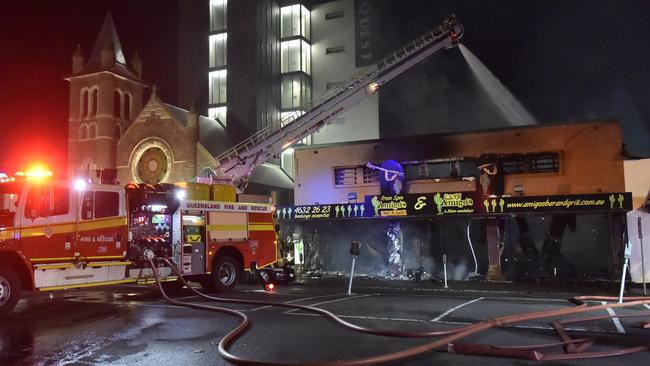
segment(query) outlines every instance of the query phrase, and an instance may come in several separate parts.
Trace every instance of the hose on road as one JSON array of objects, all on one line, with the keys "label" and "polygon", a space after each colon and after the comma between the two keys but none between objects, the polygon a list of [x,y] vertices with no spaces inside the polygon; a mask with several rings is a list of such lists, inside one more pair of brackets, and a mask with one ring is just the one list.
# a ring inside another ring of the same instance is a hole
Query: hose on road
[{"label": "hose on road", "polygon": [[[183,277],[175,263],[167,258],[157,258],[170,267],[175,275],[196,295],[208,300],[226,303],[282,307],[301,310],[322,315],[347,329],[362,333],[383,336],[406,338],[443,337],[434,341],[402,350],[378,355],[353,359],[304,363],[271,362],[246,359],[232,354],[229,350],[236,340],[242,336],[250,325],[250,320],[244,312],[221,307],[178,301],[169,297],[163,288],[154,258],[151,256],[147,258],[151,266],[160,292],[167,301],[174,305],[232,315],[241,319],[241,323],[227,334],[219,343],[218,349],[221,356],[228,361],[238,365],[253,366],[362,366],[397,361],[423,354],[447,346],[450,352],[478,354],[507,357],[523,358],[535,360],[568,360],[621,355],[650,349],[650,340],[643,345],[610,351],[557,354],[544,355],[535,350],[548,345],[532,346],[522,350],[516,350],[511,347],[475,346],[472,348],[452,343],[468,336],[493,328],[532,320],[571,315],[601,310],[650,304],[650,297],[626,298],[624,303],[587,306],[587,301],[617,301],[618,297],[588,296],[575,297],[570,300],[576,307],[504,316],[445,331],[412,332],[385,330],[363,327],[346,321],[326,310],[310,306],[270,301],[248,300],[215,297],[204,294],[191,287]],[[574,344],[578,341],[574,339],[556,343],[560,345]]]}]

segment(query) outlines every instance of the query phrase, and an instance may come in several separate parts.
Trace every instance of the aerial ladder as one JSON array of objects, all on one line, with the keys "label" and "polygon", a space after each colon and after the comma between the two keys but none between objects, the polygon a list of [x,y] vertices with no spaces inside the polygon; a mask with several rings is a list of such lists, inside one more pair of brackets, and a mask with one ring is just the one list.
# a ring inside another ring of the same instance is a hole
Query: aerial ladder
[{"label": "aerial ladder", "polygon": [[343,113],[374,93],[382,86],[401,74],[423,62],[439,50],[451,48],[457,45],[463,33],[463,28],[453,15],[446,18],[442,24],[418,37],[414,40],[375,63],[372,69],[354,76],[338,87],[331,90],[308,103],[305,113],[297,117],[293,115],[270,124],[245,140],[216,157],[217,163],[214,175],[235,185],[240,192],[246,188],[250,176],[255,168],[319,130],[339,115]]}]

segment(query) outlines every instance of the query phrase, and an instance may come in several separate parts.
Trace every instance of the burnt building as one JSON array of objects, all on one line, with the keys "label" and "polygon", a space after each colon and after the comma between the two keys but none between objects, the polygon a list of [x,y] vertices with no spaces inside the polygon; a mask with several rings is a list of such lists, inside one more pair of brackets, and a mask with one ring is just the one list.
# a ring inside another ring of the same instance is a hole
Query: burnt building
[{"label": "burnt building", "polygon": [[443,254],[454,279],[462,279],[469,275],[486,275],[491,279],[540,277],[609,276],[617,271],[622,259],[622,234],[625,229],[625,213],[632,208],[632,195],[625,192],[624,163],[620,127],[616,121],[591,121],[581,123],[518,127],[469,133],[420,136],[407,139],[389,139],[296,148],[295,205],[278,211],[286,226],[284,238],[287,242],[299,242],[312,252],[305,253],[307,269],[333,272],[345,270],[349,258],[346,249],[351,240],[360,240],[366,249],[359,261],[362,270],[371,275],[388,275],[399,278],[418,271],[440,276]]}]

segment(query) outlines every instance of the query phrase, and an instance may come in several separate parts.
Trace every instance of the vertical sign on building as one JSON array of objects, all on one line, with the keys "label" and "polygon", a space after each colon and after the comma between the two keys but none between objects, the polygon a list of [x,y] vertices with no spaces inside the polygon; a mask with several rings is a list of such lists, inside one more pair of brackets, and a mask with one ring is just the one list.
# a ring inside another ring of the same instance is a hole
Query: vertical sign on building
[{"label": "vertical sign on building", "polygon": [[376,46],[374,40],[374,35],[376,31],[377,23],[377,16],[371,0],[355,0],[355,38],[356,60],[356,67],[360,67],[370,65],[375,61],[375,56]]}]

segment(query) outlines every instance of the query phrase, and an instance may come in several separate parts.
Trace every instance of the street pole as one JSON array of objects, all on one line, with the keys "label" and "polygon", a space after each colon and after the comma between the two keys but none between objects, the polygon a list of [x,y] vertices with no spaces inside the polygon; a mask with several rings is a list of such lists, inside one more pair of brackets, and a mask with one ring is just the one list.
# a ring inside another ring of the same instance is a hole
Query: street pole
[{"label": "street pole", "polygon": [[630,257],[631,251],[631,247],[629,243],[629,242],[625,244],[624,255],[624,261],[622,274],[620,290],[619,297],[619,303],[623,303],[623,296],[625,284],[626,273]]},{"label": "street pole", "polygon": [[447,271],[447,261],[446,254],[443,254],[442,260],[443,260],[444,281],[444,288],[448,288]]},{"label": "street pole", "polygon": [[646,281],[645,261],[644,256],[643,236],[642,229],[642,218],[638,216],[637,220],[638,228],[638,234],[641,252],[642,278],[643,284],[643,288],[644,296],[647,296]]},{"label": "street pole", "polygon": [[361,245],[359,241],[355,240],[354,239],[351,243],[350,249],[350,253],[352,257],[352,260],[350,276],[348,288],[348,295],[350,295],[353,293],[351,291],[355,265],[356,259],[360,254],[360,249]]},{"label": "street pole", "polygon": [[353,256],[352,258],[352,262],[350,275],[348,289],[348,295],[352,295],[351,291],[353,278],[355,265],[356,260],[356,256]]}]

